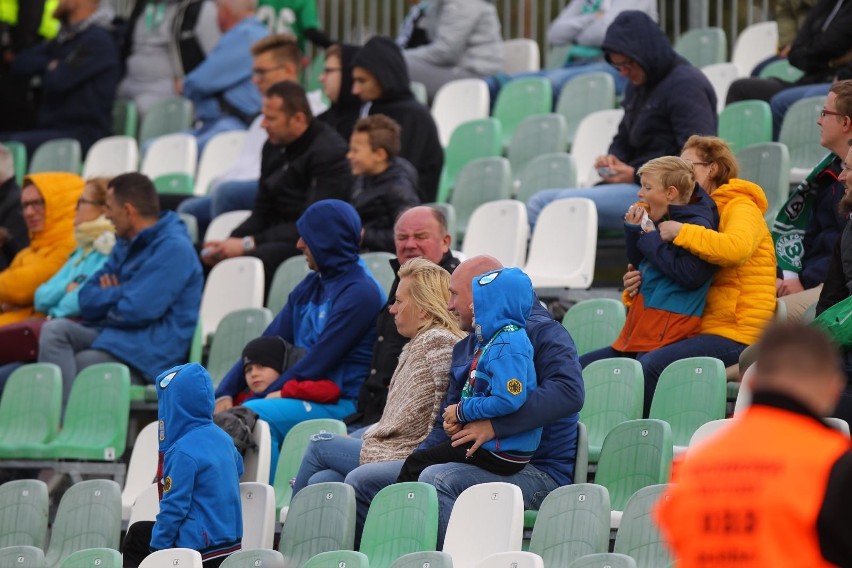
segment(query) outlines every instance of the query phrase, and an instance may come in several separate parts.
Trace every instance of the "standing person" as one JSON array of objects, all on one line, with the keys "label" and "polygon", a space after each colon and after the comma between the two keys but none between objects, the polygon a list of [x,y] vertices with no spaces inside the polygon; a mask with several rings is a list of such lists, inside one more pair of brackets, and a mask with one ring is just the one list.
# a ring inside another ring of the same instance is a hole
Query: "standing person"
[{"label": "standing person", "polygon": [[14,162],[11,152],[0,143],[0,272],[8,267],[14,256],[29,243],[27,227],[25,223],[21,206],[21,189],[17,183]]},{"label": "standing person", "polygon": [[319,48],[328,48],[333,42],[320,28],[316,10],[316,0],[259,0],[257,14],[259,20],[269,27],[269,34],[290,34],[296,37],[300,48],[304,52],[306,48],[306,39]]}]

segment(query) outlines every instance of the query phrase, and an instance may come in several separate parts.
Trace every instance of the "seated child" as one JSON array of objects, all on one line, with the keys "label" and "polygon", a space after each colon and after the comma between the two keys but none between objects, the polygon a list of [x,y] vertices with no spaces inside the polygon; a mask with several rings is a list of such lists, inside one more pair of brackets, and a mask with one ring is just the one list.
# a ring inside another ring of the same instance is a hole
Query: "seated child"
[{"label": "seated child", "polygon": [[299,349],[292,346],[279,336],[261,336],[247,343],[242,354],[245,377],[245,389],[234,398],[235,406],[258,395],[262,395],[273,382],[278,379],[285,369],[290,367],[304,355],[304,350]]},{"label": "seated child", "polygon": [[160,491],[160,509],[155,522],[137,522],[130,526],[124,544],[124,567],[136,567],[150,552],[171,548],[191,548],[201,553],[205,568],[218,567],[231,553],[240,549],[243,530],[239,481],[243,471],[243,462],[230,437],[213,422],[214,397],[211,377],[201,365],[191,363],[170,369],[157,377],[159,428],[159,454],[158,483]]},{"label": "seated child", "polygon": [[[537,385],[532,346],[524,328],[534,300],[534,294],[530,278],[518,268],[504,268],[474,278],[472,282],[474,325],[477,341],[468,381],[462,390],[460,403],[446,407],[444,414],[444,429],[450,437],[467,422],[512,414],[522,406],[527,396]],[[522,470],[538,447],[542,429],[538,428],[511,436],[487,442],[471,456],[465,446],[453,447],[450,440],[431,448],[414,451],[404,462],[397,482],[416,481],[423,470],[431,465],[454,462],[475,465],[497,475],[512,475]]]},{"label": "seated child", "polygon": [[355,179],[351,201],[363,222],[361,251],[383,251],[395,253],[394,234],[393,230],[396,219],[404,210],[420,204],[417,188],[418,173],[411,163],[400,156],[400,126],[392,119],[380,113],[360,119],[355,125],[347,156]]}]

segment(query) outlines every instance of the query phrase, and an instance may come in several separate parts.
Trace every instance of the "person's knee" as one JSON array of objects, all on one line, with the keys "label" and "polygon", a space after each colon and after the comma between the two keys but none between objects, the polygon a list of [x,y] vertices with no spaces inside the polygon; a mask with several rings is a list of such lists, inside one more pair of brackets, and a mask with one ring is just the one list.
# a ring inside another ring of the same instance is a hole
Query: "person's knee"
[{"label": "person's knee", "polygon": [[73,333],[73,329],[77,324],[69,319],[61,318],[50,320],[45,322],[40,331],[39,342],[40,346],[50,345],[54,345],[58,343],[67,342],[67,338]]}]

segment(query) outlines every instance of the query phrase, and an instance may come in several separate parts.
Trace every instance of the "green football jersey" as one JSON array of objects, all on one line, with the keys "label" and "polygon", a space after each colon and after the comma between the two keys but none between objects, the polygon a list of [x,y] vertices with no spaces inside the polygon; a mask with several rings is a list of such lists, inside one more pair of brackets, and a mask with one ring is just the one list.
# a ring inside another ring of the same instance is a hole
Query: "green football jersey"
[{"label": "green football jersey", "polygon": [[296,36],[300,49],[305,50],[305,42],[304,29],[319,29],[315,0],[259,0],[256,14],[258,19],[268,26],[270,34],[288,33]]}]

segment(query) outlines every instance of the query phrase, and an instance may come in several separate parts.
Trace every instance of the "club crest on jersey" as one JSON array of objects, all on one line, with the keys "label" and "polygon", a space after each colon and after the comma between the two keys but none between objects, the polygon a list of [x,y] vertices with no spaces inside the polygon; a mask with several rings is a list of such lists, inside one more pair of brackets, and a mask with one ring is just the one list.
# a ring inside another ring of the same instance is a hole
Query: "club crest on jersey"
[{"label": "club crest on jersey", "polygon": [[166,476],[164,480],[163,481],[163,491],[166,492],[170,491],[172,487],[172,480],[170,476]]},{"label": "club crest on jersey", "polygon": [[509,393],[516,396],[520,394],[523,390],[523,385],[517,378],[513,378],[508,381],[506,386]]}]

